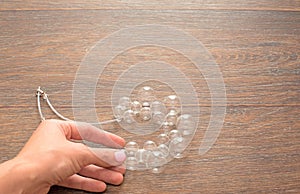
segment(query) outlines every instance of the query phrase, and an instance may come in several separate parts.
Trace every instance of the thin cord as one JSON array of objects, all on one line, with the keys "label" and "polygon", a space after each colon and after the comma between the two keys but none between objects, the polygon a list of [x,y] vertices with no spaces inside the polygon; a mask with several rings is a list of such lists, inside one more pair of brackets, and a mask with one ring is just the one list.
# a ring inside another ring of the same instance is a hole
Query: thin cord
[{"label": "thin cord", "polygon": [[63,120],[68,121],[72,121],[72,120],[65,117],[58,112],[52,105],[49,99],[47,94],[45,92],[44,94],[44,98],[46,101],[51,110],[60,118]]},{"label": "thin cord", "polygon": [[[44,118],[41,108],[40,99],[41,95],[45,101],[46,99],[47,104],[53,112],[56,115],[61,119],[67,121],[75,121],[70,119],[69,119],[65,117],[56,110],[51,103],[49,99],[47,94],[39,87],[37,90],[37,103],[39,114],[41,118],[41,120],[45,120],[45,116]],[[104,122],[90,123],[91,124],[107,124],[115,122],[119,122],[122,120],[118,119],[111,119],[113,120],[102,121]]]},{"label": "thin cord", "polygon": [[46,119],[45,118],[43,115],[41,108],[40,102],[40,98],[42,94],[43,91],[40,89],[40,86],[37,90],[36,97],[37,95],[37,102],[38,110],[40,117],[42,121]]},{"label": "thin cord", "polygon": [[89,123],[92,124],[107,124],[116,122],[120,122],[122,120],[120,119],[111,119],[113,120],[109,120],[95,123]]}]

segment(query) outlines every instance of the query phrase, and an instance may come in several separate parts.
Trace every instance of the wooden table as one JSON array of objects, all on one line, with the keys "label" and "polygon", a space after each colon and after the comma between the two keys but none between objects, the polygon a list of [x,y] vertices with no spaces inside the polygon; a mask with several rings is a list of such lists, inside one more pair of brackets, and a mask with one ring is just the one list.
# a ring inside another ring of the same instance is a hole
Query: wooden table
[{"label": "wooden table", "polygon": [[[51,95],[51,99],[56,108],[66,116],[73,118],[72,103],[73,85],[77,70],[83,58],[96,42],[118,30],[137,25],[156,24],[175,27],[191,35],[201,42],[212,55],[219,66],[226,88],[227,97],[226,116],[219,136],[213,147],[204,155],[198,155],[198,149],[207,128],[211,107],[210,94],[204,77],[188,75],[199,94],[199,102],[201,109],[200,124],[193,140],[185,152],[186,158],[174,160],[167,164],[165,171],[159,174],[153,174],[149,172],[127,172],[122,186],[109,186],[106,193],[293,193],[300,193],[300,66],[299,62],[300,24],[300,2],[296,0],[286,1],[282,0],[274,1],[265,0],[257,1],[181,1],[176,0],[168,1],[98,1],[94,0],[80,1],[67,1],[69,0],[43,2],[36,0],[26,1],[5,1],[0,3],[0,63],[1,67],[0,88],[0,140],[1,162],[11,159],[17,154],[39,123],[39,117],[36,106],[35,91],[40,84]],[[192,70],[193,64],[178,53],[169,49],[154,47],[133,48],[115,57],[109,64],[105,75],[99,78],[107,85],[98,84],[96,90],[100,96],[95,103],[99,117],[103,120],[112,118],[111,107],[107,105],[113,82],[119,75],[120,69],[125,70],[129,65],[145,60],[160,60],[176,65],[180,68]],[[114,123],[105,127],[108,130],[124,136],[128,140],[130,136]],[[57,187],[53,187],[49,193],[85,193],[83,192]],[[43,108],[48,118],[55,118],[48,109]]]}]

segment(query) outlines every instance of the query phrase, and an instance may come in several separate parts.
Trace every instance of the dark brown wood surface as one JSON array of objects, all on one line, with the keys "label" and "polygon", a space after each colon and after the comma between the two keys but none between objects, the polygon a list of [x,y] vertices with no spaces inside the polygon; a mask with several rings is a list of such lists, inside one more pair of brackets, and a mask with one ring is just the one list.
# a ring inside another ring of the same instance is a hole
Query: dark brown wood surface
[{"label": "dark brown wood surface", "polygon": [[[135,25],[156,24],[171,26],[181,29],[198,39],[214,57],[223,75],[227,96],[227,107],[224,125],[216,142],[209,152],[204,155],[198,155],[198,149],[208,124],[211,107],[210,95],[205,80],[201,75],[191,76],[196,89],[200,96],[199,101],[201,109],[201,123],[192,142],[186,151],[185,158],[171,161],[166,167],[165,171],[159,174],[153,174],[149,172],[127,172],[122,186],[109,186],[106,193],[293,193],[300,193],[300,65],[299,61],[300,25],[300,2],[296,0],[263,1],[181,1],[177,0],[167,1],[144,1],[140,0],[128,1],[65,1],[35,1],[0,1],[0,63],[1,67],[0,86],[0,144],[1,162],[11,159],[17,154],[39,123],[39,117],[36,106],[35,90],[40,85],[50,93],[52,102],[58,110],[68,117],[73,117],[72,104],[72,91],[76,72],[83,58],[96,42],[122,28]],[[104,76],[99,78],[97,90],[99,97],[96,101],[97,112],[102,120],[113,118],[111,108],[107,103],[113,84],[119,73],[131,64],[146,60],[162,60],[188,71],[192,64],[185,58],[170,50],[153,47],[131,49],[114,58]],[[132,138],[117,125],[108,125],[105,129],[123,136],[128,140]],[[83,193],[85,192],[55,187],[49,193]],[[49,110],[45,109],[47,117],[55,118]]]}]

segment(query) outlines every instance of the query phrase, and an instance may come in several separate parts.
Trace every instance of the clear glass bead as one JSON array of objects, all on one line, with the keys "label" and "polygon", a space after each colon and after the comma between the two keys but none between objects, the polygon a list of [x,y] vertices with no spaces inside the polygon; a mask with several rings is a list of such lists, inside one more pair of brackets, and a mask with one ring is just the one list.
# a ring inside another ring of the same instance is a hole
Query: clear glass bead
[{"label": "clear glass bead", "polygon": [[131,104],[131,111],[132,109],[135,113],[139,113],[141,108],[142,108],[142,106],[140,102],[138,101],[133,101]]},{"label": "clear glass bead", "polygon": [[171,131],[171,125],[170,127],[168,122],[163,122],[160,127],[159,129],[160,133],[167,134]]},{"label": "clear glass bead", "polygon": [[140,111],[140,115],[139,115],[142,120],[144,121],[148,121],[152,118],[151,109],[148,107],[143,107]]},{"label": "clear glass bead", "polygon": [[152,152],[151,152],[148,157],[148,165],[150,168],[154,168],[162,166],[167,163],[167,161],[165,157],[163,155],[161,151],[157,150],[156,150]]},{"label": "clear glass bead", "polygon": [[165,114],[164,114],[161,112],[154,112],[152,115],[152,122],[155,124],[160,126],[164,121],[165,119]]},{"label": "clear glass bead", "polygon": [[160,128],[160,132],[166,134],[168,134],[172,128],[169,124],[168,122],[163,122]]},{"label": "clear glass bead", "polygon": [[187,114],[185,114],[178,117],[177,122],[177,127],[179,131],[180,131],[183,136],[189,136],[193,135],[196,129],[196,123],[194,121],[192,116]]},{"label": "clear glass bead", "polygon": [[142,102],[152,102],[155,98],[154,90],[150,87],[149,86],[145,86],[141,88],[138,92],[138,100]]},{"label": "clear glass bead", "polygon": [[182,158],[183,156],[182,152],[183,152],[186,146],[184,139],[185,138],[179,137],[177,137],[172,140],[171,141],[169,145],[169,152],[172,157],[177,158]]},{"label": "clear glass bead", "polygon": [[119,100],[119,105],[124,106],[122,107],[126,107],[126,109],[130,109],[131,105],[131,101],[129,97],[121,97]]},{"label": "clear glass bead", "polygon": [[147,101],[142,103],[142,107],[146,107],[150,108],[151,104],[150,106],[150,102]]},{"label": "clear glass bead", "polygon": [[144,170],[148,169],[148,164],[147,162],[149,154],[149,151],[147,151],[143,149],[139,149],[136,153],[135,158],[136,156],[137,162],[136,169],[139,170]]},{"label": "clear glass bead", "polygon": [[156,142],[154,142],[150,140],[149,140],[145,142],[143,148],[144,150],[151,151],[156,149],[157,147],[155,143]]},{"label": "clear glass bead", "polygon": [[167,158],[169,154],[169,147],[168,146],[164,144],[161,144],[156,148],[162,153],[163,157]]},{"label": "clear glass bead", "polygon": [[127,157],[125,162],[126,168],[126,169],[131,170],[136,170],[136,168],[138,164],[138,162],[136,158],[134,157]]},{"label": "clear glass bead", "polygon": [[166,114],[167,111],[165,105],[161,102],[159,101],[155,101],[151,103],[151,111],[154,112],[160,112],[164,114]]},{"label": "clear glass bead", "polygon": [[134,157],[139,148],[139,146],[136,142],[132,141],[128,142],[125,146],[125,150],[127,157]]},{"label": "clear glass bead", "polygon": [[123,117],[124,112],[126,111],[126,107],[120,105],[116,105],[118,106],[114,107],[114,114],[117,119],[122,119]]},{"label": "clear glass bead", "polygon": [[164,100],[165,105],[168,111],[173,110],[177,112],[179,114],[181,111],[181,105],[179,97],[175,95],[171,95],[167,96]]},{"label": "clear glass bead", "polygon": [[125,111],[123,115],[123,119],[126,124],[131,124],[135,122],[134,117],[134,112],[132,110],[129,110]]},{"label": "clear glass bead", "polygon": [[177,122],[177,112],[174,110],[169,110],[171,111],[167,114],[166,119],[167,123],[168,122],[170,126],[176,126]]},{"label": "clear glass bead", "polygon": [[182,128],[186,126],[190,127],[191,125],[193,128],[194,121],[192,116],[188,114],[184,114],[180,116],[179,116],[177,120],[177,126],[180,126]]},{"label": "clear glass bead", "polygon": [[158,145],[161,144],[168,144],[169,142],[169,138],[167,134],[161,133],[163,134],[160,134],[157,136],[156,141]]},{"label": "clear glass bead", "polygon": [[181,137],[181,135],[179,131],[177,130],[171,130],[168,135],[171,141],[176,138]]},{"label": "clear glass bead", "polygon": [[163,172],[165,168],[165,166],[158,166],[160,167],[155,167],[152,169],[152,173],[153,173],[157,174]]}]

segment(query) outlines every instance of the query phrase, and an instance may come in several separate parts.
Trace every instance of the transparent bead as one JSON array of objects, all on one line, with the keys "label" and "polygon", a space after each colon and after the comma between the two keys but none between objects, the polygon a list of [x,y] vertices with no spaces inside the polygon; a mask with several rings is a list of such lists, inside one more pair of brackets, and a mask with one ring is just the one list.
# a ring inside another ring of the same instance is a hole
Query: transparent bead
[{"label": "transparent bead", "polygon": [[161,151],[157,150],[155,151],[154,151],[149,154],[148,161],[148,166],[151,168],[155,168],[160,167],[167,163],[167,161],[165,157],[163,155]]},{"label": "transparent bead", "polygon": [[177,122],[177,127],[179,131],[180,131],[183,136],[189,136],[193,135],[196,129],[196,123],[194,121],[192,116],[187,114],[185,114],[178,117]]},{"label": "transparent bead", "polygon": [[143,102],[142,105],[142,107],[146,107],[150,108],[150,106],[151,106],[149,102]]},{"label": "transparent bead", "polygon": [[165,158],[167,158],[169,154],[169,147],[168,146],[164,144],[160,144],[157,148],[162,154]]},{"label": "transparent bead", "polygon": [[119,105],[117,105],[114,109],[114,114],[117,119],[119,119],[123,118],[123,115],[126,110],[126,107]]},{"label": "transparent bead", "polygon": [[166,107],[169,111],[172,110],[176,111],[179,114],[181,111],[181,105],[179,97],[175,95],[171,95],[167,96],[164,100],[164,102]]},{"label": "transparent bead", "polygon": [[135,122],[134,117],[134,112],[132,110],[128,110],[124,112],[123,117],[124,122],[128,124],[131,124]]},{"label": "transparent bead", "polygon": [[145,142],[143,148],[144,150],[151,151],[156,149],[157,147],[155,143],[156,142],[154,142],[150,140],[149,140]]},{"label": "transparent bead", "polygon": [[128,142],[125,146],[125,149],[127,157],[134,157],[139,148],[139,146],[136,142],[132,141]]},{"label": "transparent bead", "polygon": [[152,169],[152,173],[158,174],[159,173],[163,172],[165,168],[164,166],[159,166],[161,167],[155,167]]},{"label": "transparent bead", "polygon": [[164,122],[165,118],[165,114],[164,114],[161,112],[154,112],[152,115],[152,122],[155,124],[159,125],[159,126]]},{"label": "transparent bead", "polygon": [[144,102],[152,102],[155,98],[154,91],[151,87],[147,86],[142,87],[138,92],[138,95],[139,101]]},{"label": "transparent bead", "polygon": [[182,129],[178,130],[180,131],[183,137],[191,137],[191,139],[193,135],[195,130],[193,129],[187,129],[183,130]]},{"label": "transparent bead", "polygon": [[167,123],[168,122],[170,126],[176,126],[177,120],[177,112],[174,110],[169,110],[171,111],[167,114],[166,119]]},{"label": "transparent bead", "polygon": [[149,121],[152,117],[151,113],[151,109],[148,107],[143,107],[140,111],[140,115],[139,115],[142,120],[145,121]]},{"label": "transparent bead", "polygon": [[161,133],[163,134],[159,134],[156,139],[158,139],[155,141],[159,144],[168,144],[169,142],[169,138],[167,134]]},{"label": "transparent bead", "polygon": [[158,101],[154,101],[153,103],[152,101],[151,108],[152,112],[160,112],[164,114],[166,114],[167,111],[165,106],[162,102]]},{"label": "transparent bead", "polygon": [[136,169],[139,170],[146,170],[148,168],[147,159],[148,161],[149,151],[147,151],[143,149],[139,149],[136,153],[135,158],[136,156],[137,162]]},{"label": "transparent bead", "polygon": [[179,116],[177,120],[177,126],[180,126],[181,128],[188,127],[193,127],[195,123],[192,116],[188,114],[184,114],[180,116]]},{"label": "transparent bead", "polygon": [[131,101],[129,97],[121,97],[119,100],[119,105],[126,107],[126,109],[130,109],[131,105]]},{"label": "transparent bead", "polygon": [[172,140],[171,141],[169,145],[169,152],[172,157],[177,158],[182,158],[183,156],[182,152],[183,152],[186,146],[184,139],[185,138],[179,137],[177,137]]},{"label": "transparent bead", "polygon": [[142,106],[141,106],[140,102],[136,101],[133,101],[131,104],[131,110],[134,111],[135,115],[138,114]]},{"label": "transparent bead", "polygon": [[176,138],[181,137],[181,135],[179,131],[177,130],[171,130],[168,135],[171,141]]},{"label": "transparent bead", "polygon": [[160,132],[166,134],[168,134],[170,131],[172,127],[170,126],[168,122],[163,122],[160,128]]},{"label": "transparent bead", "polygon": [[126,169],[131,170],[136,170],[136,168],[138,164],[138,162],[136,158],[134,157],[127,157],[125,162],[126,168]]}]

